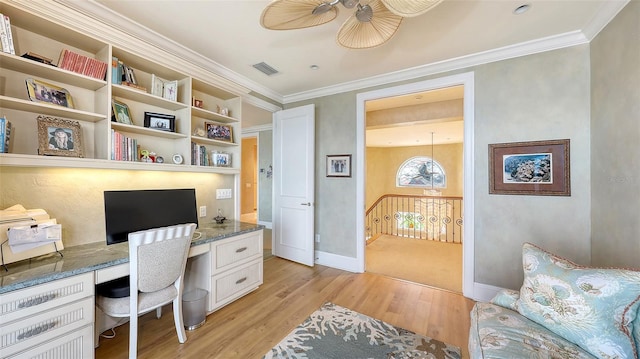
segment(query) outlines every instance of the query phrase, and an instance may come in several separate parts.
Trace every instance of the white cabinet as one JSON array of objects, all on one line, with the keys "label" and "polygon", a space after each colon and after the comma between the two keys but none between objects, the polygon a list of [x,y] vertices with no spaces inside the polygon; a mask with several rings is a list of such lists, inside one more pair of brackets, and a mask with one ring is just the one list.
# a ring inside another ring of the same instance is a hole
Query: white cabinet
[{"label": "white cabinet", "polygon": [[218,241],[212,243],[211,256],[211,278],[210,311],[215,310],[258,288],[263,282],[263,231],[261,230]]},{"label": "white cabinet", "polygon": [[93,273],[91,272],[4,294],[0,296],[0,358],[25,357],[72,358],[93,358],[94,288]]}]

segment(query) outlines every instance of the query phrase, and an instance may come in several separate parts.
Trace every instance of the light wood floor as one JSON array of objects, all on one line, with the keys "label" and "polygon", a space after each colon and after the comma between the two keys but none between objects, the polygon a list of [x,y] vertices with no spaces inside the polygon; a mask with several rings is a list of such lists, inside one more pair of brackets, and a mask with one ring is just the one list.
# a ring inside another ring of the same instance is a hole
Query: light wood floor
[{"label": "light wood floor", "polygon": [[[468,358],[467,346],[469,326],[469,314],[474,302],[454,293],[371,273],[357,274],[318,265],[312,268],[272,256],[264,262],[264,284],[257,290],[208,316],[205,325],[193,331],[187,331],[188,341],[184,344],[179,344],[175,330],[170,306],[163,308],[163,317],[158,320],[152,312],[140,318],[138,357],[158,359],[167,358],[260,358],[322,304],[328,301],[415,332],[459,346],[462,350],[464,358]],[[96,350],[96,358],[126,358],[128,348],[128,323],[115,329],[117,334],[114,339],[100,339],[100,346]]]}]

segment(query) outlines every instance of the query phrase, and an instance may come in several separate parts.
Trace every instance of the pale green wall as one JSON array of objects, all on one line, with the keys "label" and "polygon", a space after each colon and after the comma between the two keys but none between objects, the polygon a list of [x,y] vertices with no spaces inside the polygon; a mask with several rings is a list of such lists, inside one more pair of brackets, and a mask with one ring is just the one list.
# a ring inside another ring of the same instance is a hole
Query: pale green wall
[{"label": "pale green wall", "polygon": [[[396,187],[396,176],[400,166],[407,160],[416,156],[422,156],[431,157],[431,146],[410,146],[408,147],[367,147],[366,152],[367,163],[366,168],[365,208],[369,208],[381,195],[389,194],[422,195],[425,188],[413,187]],[[463,148],[462,143],[454,144],[435,145],[433,158],[444,168],[446,176],[446,188],[440,189],[442,196],[454,196],[461,197],[463,193]]]},{"label": "pale green wall", "polygon": [[640,186],[640,1],[633,0],[623,10],[591,43],[592,89],[591,145],[592,211],[592,264],[603,266],[621,266],[640,267],[640,196],[638,192]]},{"label": "pale green wall", "polygon": [[[470,71],[475,71],[475,235],[475,282],[517,289],[522,283],[521,244],[526,241],[536,243],[578,262],[588,263],[590,256],[590,244],[589,79],[589,45],[583,45],[502,61],[412,81],[419,81]],[[316,106],[316,232],[322,235],[318,250],[349,257],[356,256],[355,201],[355,176],[348,179],[325,178],[324,161],[327,154],[356,153],[356,91],[289,104],[285,107],[290,108],[314,102]],[[571,140],[572,197],[506,196],[488,194],[488,144],[506,142],[567,138]],[[357,92],[366,92],[374,89],[364,89]],[[354,169],[359,159],[354,158]]]}]

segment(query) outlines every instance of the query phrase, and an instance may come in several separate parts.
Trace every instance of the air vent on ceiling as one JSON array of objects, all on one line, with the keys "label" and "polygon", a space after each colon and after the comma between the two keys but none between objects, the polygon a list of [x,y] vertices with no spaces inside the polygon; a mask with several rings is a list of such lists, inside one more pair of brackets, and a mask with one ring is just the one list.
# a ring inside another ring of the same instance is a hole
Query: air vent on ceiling
[{"label": "air vent on ceiling", "polygon": [[260,71],[268,76],[278,73],[278,70],[275,69],[269,65],[264,62],[259,62],[261,63],[254,64],[253,67]]}]

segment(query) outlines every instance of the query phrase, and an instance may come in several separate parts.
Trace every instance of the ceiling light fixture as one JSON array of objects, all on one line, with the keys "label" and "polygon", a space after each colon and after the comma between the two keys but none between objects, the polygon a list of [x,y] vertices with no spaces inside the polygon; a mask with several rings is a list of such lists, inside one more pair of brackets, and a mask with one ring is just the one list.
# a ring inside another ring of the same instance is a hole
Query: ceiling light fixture
[{"label": "ceiling light fixture", "polygon": [[527,4],[524,4],[519,6],[512,12],[517,15],[522,14],[526,12],[530,9],[531,5]]},{"label": "ceiling light fixture", "polygon": [[262,12],[260,22],[263,27],[272,30],[285,30],[298,29],[316,26],[329,22],[337,17],[339,4],[348,9],[356,8],[354,12],[339,29],[337,36],[337,42],[343,47],[353,49],[362,49],[380,46],[389,40],[396,32],[404,18],[418,16],[433,8],[444,0],[373,0],[361,3],[357,0],[273,0]]}]

